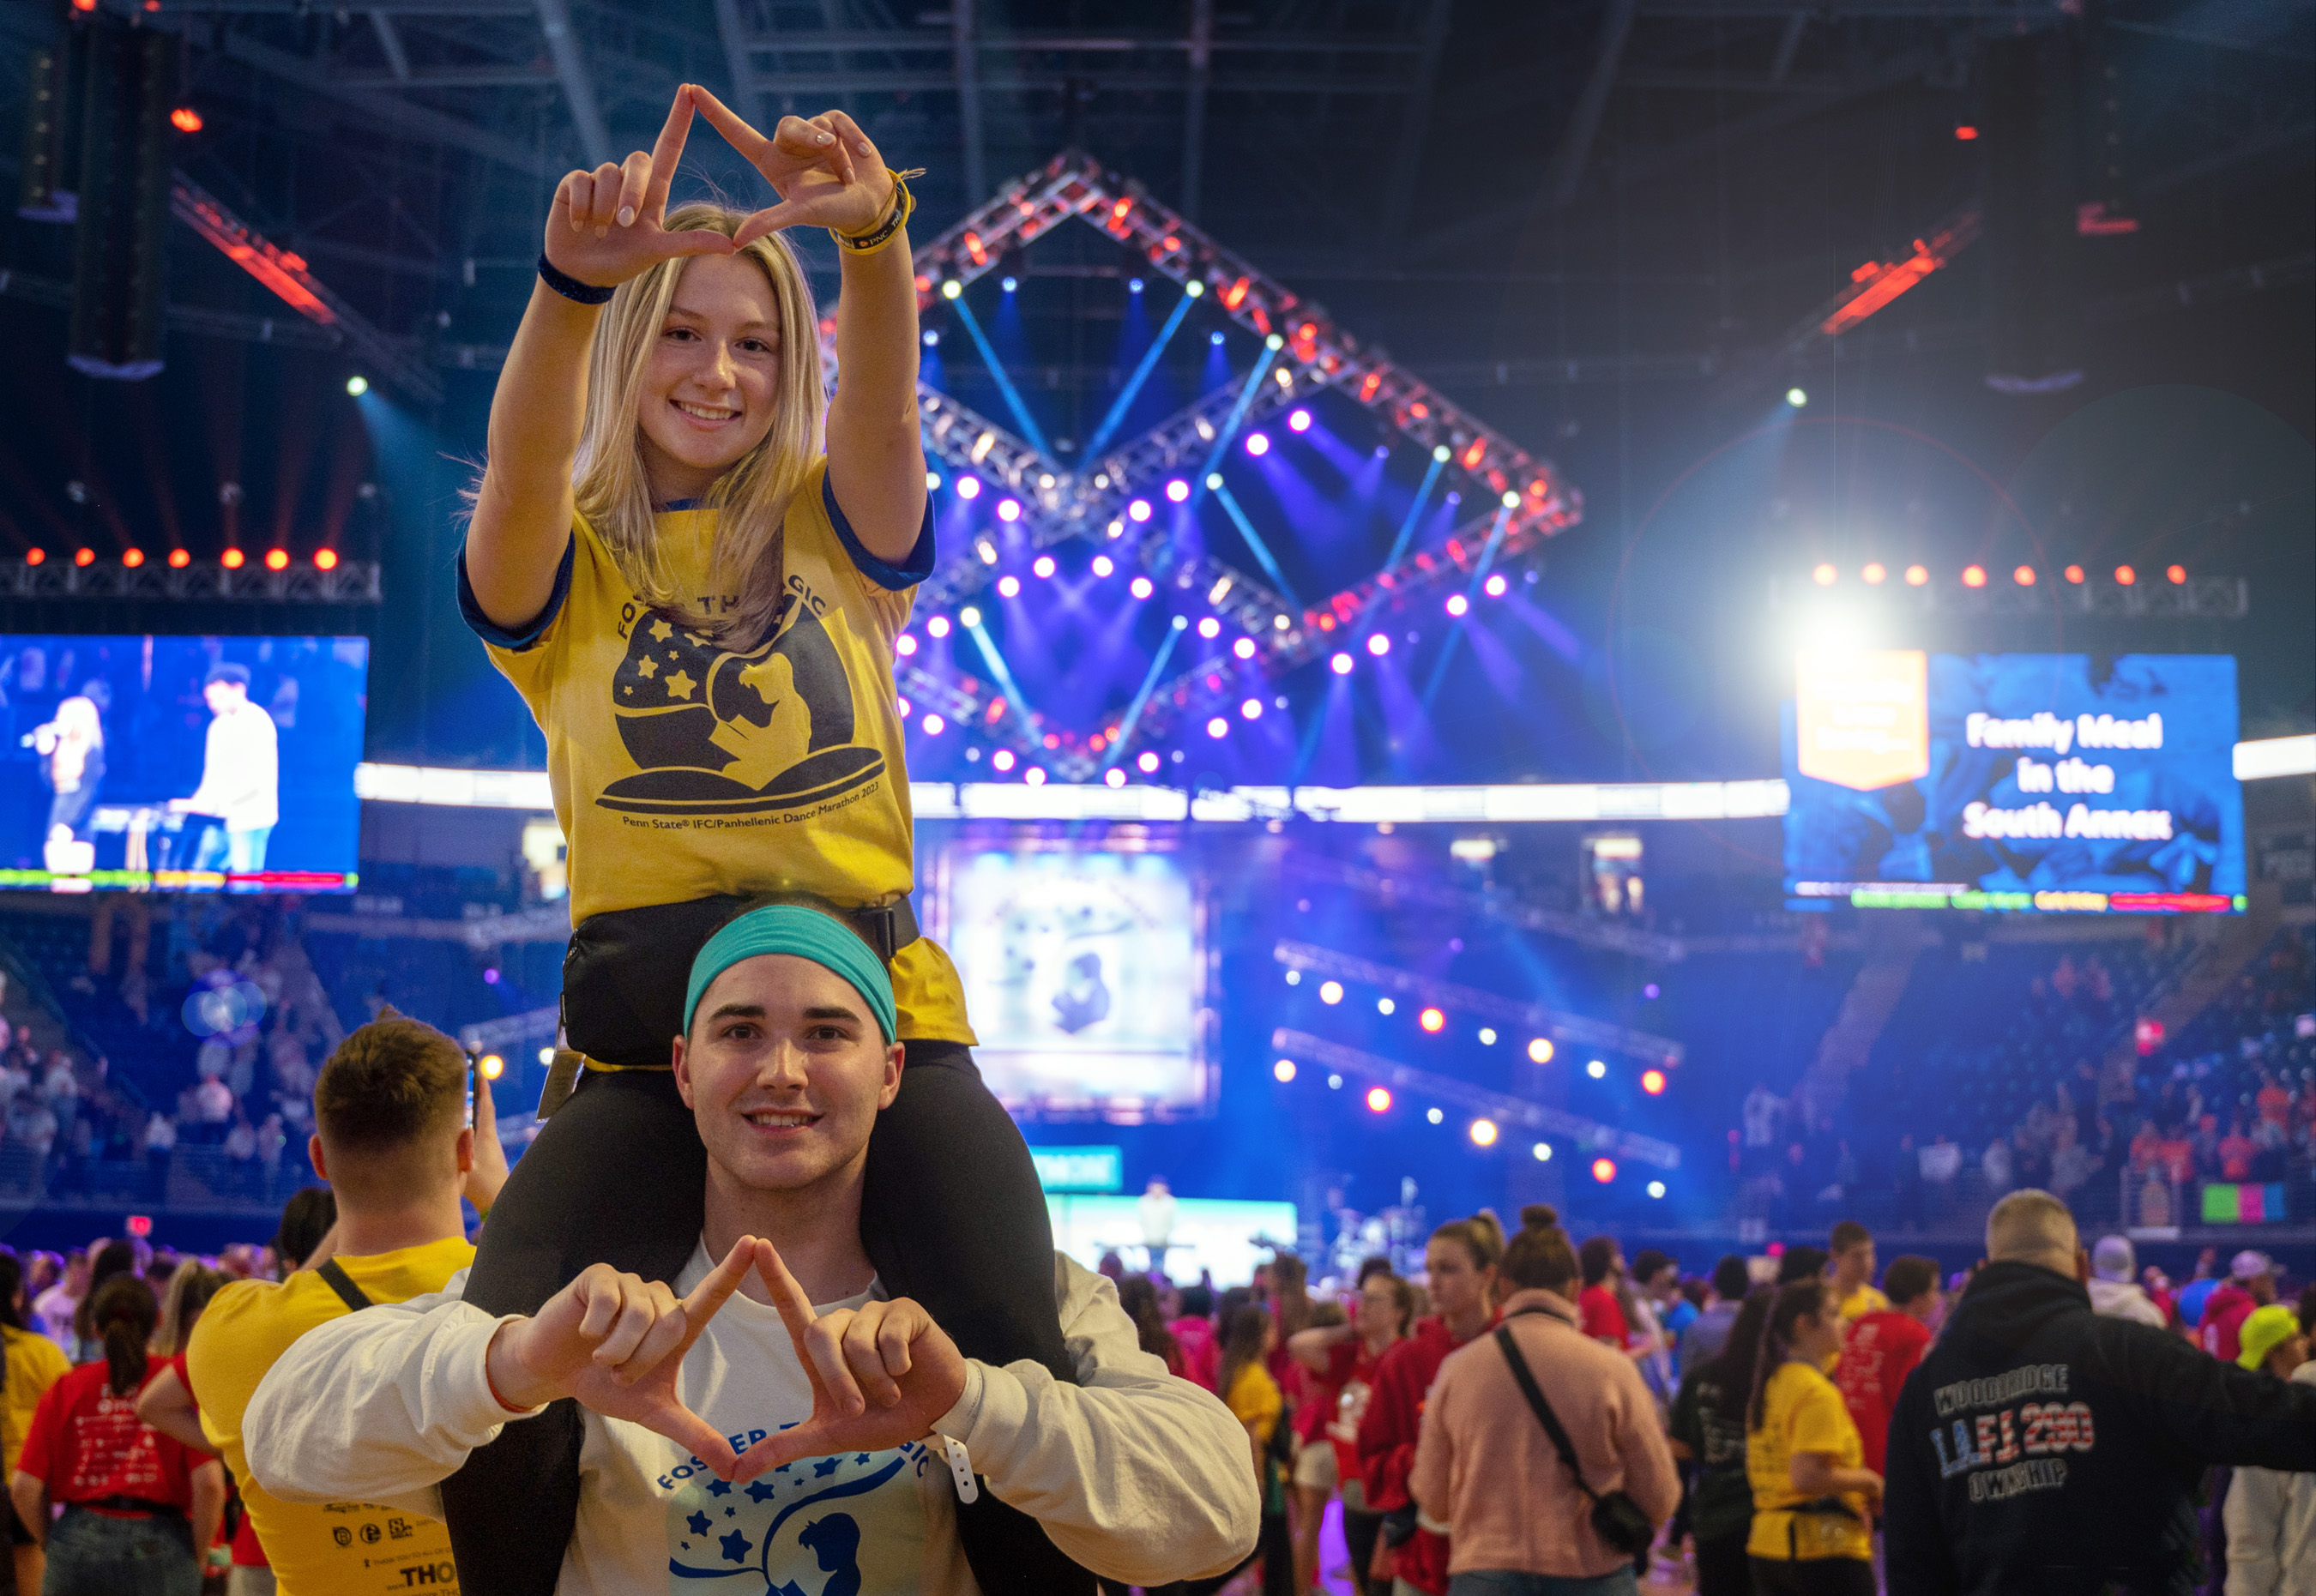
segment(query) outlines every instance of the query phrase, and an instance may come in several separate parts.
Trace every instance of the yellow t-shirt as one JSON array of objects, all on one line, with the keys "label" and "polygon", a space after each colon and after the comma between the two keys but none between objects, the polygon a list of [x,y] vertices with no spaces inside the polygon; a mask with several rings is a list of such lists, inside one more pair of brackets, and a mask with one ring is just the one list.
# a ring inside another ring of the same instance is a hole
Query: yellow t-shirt
[{"label": "yellow t-shirt", "polygon": [[1225,1398],[1225,1405],[1242,1423],[1252,1426],[1257,1441],[1268,1447],[1283,1410],[1283,1395],[1265,1366],[1260,1361],[1249,1362],[1239,1370]]},{"label": "yellow t-shirt", "polygon": [[[914,583],[930,570],[930,532],[905,571],[873,559],[840,526],[823,458],[808,473],[782,525],[786,607],[770,641],[736,652],[645,608],[592,527],[579,519],[550,611],[535,634],[512,637],[468,612],[494,664],[520,693],[545,736],[553,802],[565,836],[574,923],[599,913],[731,894],[802,891],[849,907],[889,903],[913,890],[913,820],[892,663],[895,640],[910,616]],[[892,967],[902,1037],[973,1042],[958,975],[944,950],[922,936],[897,954]],[[659,513],[655,529],[678,591],[699,591],[692,605],[704,616],[737,605],[737,596],[704,592],[717,512],[689,507]]]},{"label": "yellow t-shirt", "polygon": [[1750,1556],[1781,1561],[1842,1556],[1871,1560],[1870,1522],[1863,1494],[1845,1492],[1840,1498],[1856,1517],[1826,1512],[1796,1512],[1790,1510],[1808,1499],[1794,1489],[1789,1470],[1795,1452],[1826,1453],[1841,1468],[1863,1467],[1862,1441],[1837,1388],[1813,1366],[1789,1361],[1771,1374],[1764,1392],[1764,1423],[1747,1436],[1746,1467],[1756,1508],[1747,1549]]},{"label": "yellow t-shirt", "polygon": [[[1862,1283],[1838,1304],[1837,1314],[1842,1335],[1845,1340],[1852,1326],[1867,1313],[1889,1310],[1891,1304],[1885,1294],[1868,1283]],[[1838,1349],[1822,1363],[1821,1368],[1830,1378],[1838,1365],[1840,1354]]]},{"label": "yellow t-shirt", "polygon": [[0,1478],[13,1473],[35,1412],[44,1394],[71,1370],[69,1360],[55,1342],[38,1333],[0,1326],[0,1337],[4,1339],[4,1401],[0,1401]]},{"label": "yellow t-shirt", "polygon": [[[197,1323],[188,1352],[185,1379],[199,1406],[202,1429],[231,1469],[282,1596],[395,1596],[419,1588],[439,1596],[459,1596],[448,1527],[437,1520],[369,1503],[285,1503],[263,1491],[250,1476],[240,1426],[263,1376],[300,1334],[352,1311],[326,1281],[312,1270],[300,1270],[281,1283],[245,1280],[220,1289]],[[462,1238],[448,1238],[422,1246],[336,1261],[372,1301],[388,1304],[440,1290],[475,1258],[475,1248]]]}]

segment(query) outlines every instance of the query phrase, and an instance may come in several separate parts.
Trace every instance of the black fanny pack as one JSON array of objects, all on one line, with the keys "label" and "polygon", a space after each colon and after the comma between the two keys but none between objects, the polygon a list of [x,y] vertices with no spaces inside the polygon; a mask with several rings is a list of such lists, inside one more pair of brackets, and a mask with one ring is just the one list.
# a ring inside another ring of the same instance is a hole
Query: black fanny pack
[{"label": "black fanny pack", "polygon": [[1570,1439],[1531,1375],[1508,1326],[1499,1326],[1493,1336],[1523,1394],[1584,1496],[1591,1503],[1590,1521],[1595,1533],[1608,1547],[1635,1558],[1648,1551],[1654,1542],[1655,1526],[1645,1512],[1621,1487],[1604,1495],[1594,1492],[1584,1478]]}]

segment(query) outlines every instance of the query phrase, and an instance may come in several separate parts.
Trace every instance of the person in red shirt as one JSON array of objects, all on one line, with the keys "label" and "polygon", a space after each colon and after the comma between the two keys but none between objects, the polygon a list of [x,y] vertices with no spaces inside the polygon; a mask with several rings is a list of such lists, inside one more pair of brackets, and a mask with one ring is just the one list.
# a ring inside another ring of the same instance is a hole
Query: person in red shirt
[{"label": "person in red shirt", "polygon": [[2255,1096],[2255,1106],[2258,1116],[2272,1122],[2281,1129],[2288,1129],[2290,1113],[2290,1095],[2271,1072],[2262,1071],[2262,1086]]},{"label": "person in red shirt", "polygon": [[[1486,1331],[1495,1324],[1495,1270],[1505,1243],[1496,1217],[1484,1212],[1440,1226],[1430,1237],[1426,1252],[1427,1285],[1437,1313],[1419,1321],[1411,1335],[1387,1351],[1378,1363],[1366,1413],[1359,1423],[1357,1446],[1362,1487],[1367,1508],[1389,1519],[1375,1562],[1388,1565],[1388,1574],[1426,1596],[1445,1596],[1448,1583],[1448,1547],[1446,1524],[1427,1525],[1417,1514],[1407,1480],[1414,1461],[1425,1396],[1448,1353]],[[1412,1534],[1393,1545],[1401,1521],[1412,1519]]]},{"label": "person in red shirt", "polygon": [[1181,1313],[1167,1326],[1177,1342],[1183,1362],[1182,1376],[1211,1391],[1216,1390],[1219,1372],[1220,1347],[1213,1321],[1214,1299],[1212,1290],[1202,1283],[1180,1288],[1179,1293]]},{"label": "person in red shirt", "polygon": [[1383,1356],[1404,1337],[1414,1317],[1415,1298],[1412,1287],[1379,1261],[1360,1281],[1354,1316],[1347,1324],[1312,1327],[1289,1339],[1288,1349],[1303,1366],[1310,1396],[1306,1412],[1314,1427],[1304,1432],[1306,1445],[1296,1464],[1298,1500],[1307,1492],[1314,1502],[1298,1501],[1297,1556],[1303,1558],[1305,1523],[1310,1530],[1310,1570],[1298,1562],[1299,1589],[1309,1590],[1314,1585],[1318,1521],[1324,1504],[1326,1489],[1305,1485],[1305,1460],[1311,1460],[1309,1474],[1340,1485],[1344,1504],[1343,1532],[1358,1592],[1371,1590],[1367,1575],[1381,1530],[1381,1514],[1367,1509],[1357,1450],[1358,1430],[1368,1405],[1376,1369]]},{"label": "person in red shirt", "polygon": [[[222,1464],[140,1422],[135,1400],[161,1367],[147,1352],[159,1316],[154,1291],[139,1276],[120,1275],[99,1290],[90,1304],[90,1323],[105,1348],[105,1361],[78,1367],[42,1396],[10,1484],[19,1518],[46,1549],[45,1596],[102,1596],[130,1591],[166,1596],[198,1596],[202,1569],[195,1547],[206,1547],[215,1538],[226,1495]],[[52,1523],[52,1503],[64,1509]]]},{"label": "person in red shirt", "polygon": [[2230,1133],[2220,1140],[2217,1147],[2222,1179],[2231,1182],[2243,1182],[2250,1180],[2253,1160],[2258,1149],[2249,1134],[2242,1116],[2240,1113],[2233,1118]]},{"label": "person in red shirt", "polygon": [[1851,1323],[1832,1375],[1861,1439],[1864,1467],[1878,1475],[1884,1472],[1890,1418],[1905,1379],[1933,1341],[1928,1324],[1940,1305],[1939,1266],[1934,1259],[1909,1255],[1893,1260],[1884,1272],[1883,1289],[1893,1307],[1867,1312]]},{"label": "person in red shirt", "polygon": [[2206,1299],[2201,1324],[2202,1344],[2206,1352],[2226,1362],[2234,1363],[2240,1351],[2240,1326],[2254,1310],[2276,1300],[2273,1262],[2263,1253],[2248,1249],[2238,1254],[2231,1262],[2230,1279],[2214,1290]]},{"label": "person in red shirt", "polygon": [[1617,1242],[1609,1236],[1594,1236],[1583,1243],[1579,1255],[1583,1286],[1577,1299],[1582,1334],[1623,1352],[1630,1347],[1631,1331],[1616,1289],[1624,1266]]}]

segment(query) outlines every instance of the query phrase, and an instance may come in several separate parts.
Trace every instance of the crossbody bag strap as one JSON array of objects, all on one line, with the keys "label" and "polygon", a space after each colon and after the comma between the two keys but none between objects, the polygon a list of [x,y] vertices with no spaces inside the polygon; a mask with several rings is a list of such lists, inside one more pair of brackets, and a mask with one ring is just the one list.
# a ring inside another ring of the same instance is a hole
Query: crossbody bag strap
[{"label": "crossbody bag strap", "polygon": [[342,1267],[334,1258],[329,1258],[316,1266],[316,1272],[346,1304],[351,1311],[358,1312],[375,1305],[373,1301]]},{"label": "crossbody bag strap", "polygon": [[1586,1483],[1569,1437],[1535,1381],[1507,1324],[1498,1326],[1493,1338],[1503,1354],[1522,1393],[1584,1495],[1597,1504],[1600,1498]]}]

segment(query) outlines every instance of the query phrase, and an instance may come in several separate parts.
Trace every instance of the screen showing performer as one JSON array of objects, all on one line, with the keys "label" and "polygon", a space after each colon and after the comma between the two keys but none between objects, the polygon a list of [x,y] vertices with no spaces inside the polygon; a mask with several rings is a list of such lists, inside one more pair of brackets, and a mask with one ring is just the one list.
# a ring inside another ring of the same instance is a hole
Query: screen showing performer
[{"label": "screen showing performer", "polygon": [[0,639],[0,886],[61,890],[351,891],[360,822],[352,774],[361,756],[369,646],[364,637],[178,637],[150,635],[39,635]]}]

